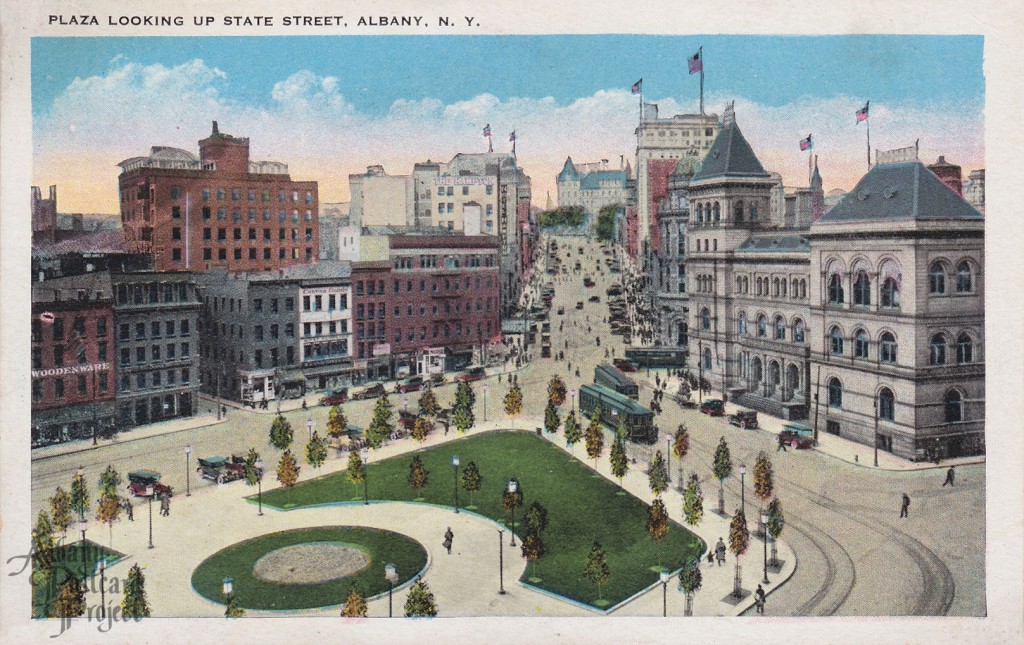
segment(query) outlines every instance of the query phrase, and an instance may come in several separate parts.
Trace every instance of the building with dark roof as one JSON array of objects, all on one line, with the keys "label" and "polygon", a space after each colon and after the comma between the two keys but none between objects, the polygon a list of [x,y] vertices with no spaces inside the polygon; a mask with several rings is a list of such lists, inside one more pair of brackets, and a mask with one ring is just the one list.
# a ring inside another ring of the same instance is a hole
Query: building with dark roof
[{"label": "building with dark roof", "polygon": [[576,164],[572,161],[571,157],[567,157],[564,167],[557,177],[557,194],[559,207],[580,206],[590,217],[590,228],[595,226],[598,213],[602,207],[612,205],[625,205],[627,198],[627,183],[631,175],[631,170],[628,164],[616,169],[609,168],[606,160],[594,163]]}]

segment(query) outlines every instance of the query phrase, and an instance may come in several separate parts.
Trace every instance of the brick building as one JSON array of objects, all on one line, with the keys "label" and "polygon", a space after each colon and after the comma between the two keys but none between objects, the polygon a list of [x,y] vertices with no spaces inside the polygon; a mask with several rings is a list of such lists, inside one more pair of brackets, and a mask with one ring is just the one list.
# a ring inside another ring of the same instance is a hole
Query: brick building
[{"label": "brick building", "polygon": [[119,186],[122,224],[128,250],[153,254],[156,271],[203,271],[216,266],[232,270],[267,270],[295,264],[317,262],[320,252],[318,187],[315,181],[292,181],[286,164],[270,161],[250,161],[249,139],[222,134],[214,121],[212,134],[199,142],[200,157],[182,149],[154,146],[148,157],[134,157],[120,162]]},{"label": "brick building", "polygon": [[115,428],[114,383],[114,320],[110,274],[103,273],[55,279],[33,285],[31,339],[32,443],[33,447],[82,438],[108,435]]}]

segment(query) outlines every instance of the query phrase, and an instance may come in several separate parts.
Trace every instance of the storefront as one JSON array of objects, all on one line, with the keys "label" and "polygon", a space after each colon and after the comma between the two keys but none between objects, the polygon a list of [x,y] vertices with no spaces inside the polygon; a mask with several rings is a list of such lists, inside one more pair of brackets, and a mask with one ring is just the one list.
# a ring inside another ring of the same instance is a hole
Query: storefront
[{"label": "storefront", "polygon": [[32,447],[39,447],[79,439],[108,438],[114,435],[117,430],[115,401],[101,401],[74,406],[53,408],[33,411],[31,419]]}]

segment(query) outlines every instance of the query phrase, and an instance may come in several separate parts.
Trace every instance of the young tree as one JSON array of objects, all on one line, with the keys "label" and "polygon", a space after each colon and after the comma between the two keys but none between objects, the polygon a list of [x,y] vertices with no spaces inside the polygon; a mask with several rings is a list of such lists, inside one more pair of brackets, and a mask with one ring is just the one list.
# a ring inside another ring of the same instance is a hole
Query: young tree
[{"label": "young tree", "polygon": [[570,448],[582,438],[582,432],[575,411],[570,411],[565,421],[565,433],[566,443]]},{"label": "young tree", "polygon": [[319,436],[318,432],[315,429],[312,435],[306,446],[306,459],[309,464],[315,468],[319,468],[324,462],[327,456],[327,450],[326,441]]},{"label": "young tree", "polygon": [[624,444],[628,438],[628,431],[626,425],[624,416],[619,416],[615,429],[616,441]]},{"label": "young tree", "polygon": [[90,504],[90,495],[83,475],[76,473],[71,485],[70,494],[72,510],[78,514],[80,520],[84,520],[84,516],[88,509]]},{"label": "young tree", "polygon": [[597,460],[601,455],[603,450],[604,444],[603,434],[601,429],[600,412],[599,406],[591,417],[589,426],[587,428],[585,440],[587,453],[590,458],[594,459],[596,468]]},{"label": "young tree", "polygon": [[559,418],[557,407],[549,400],[545,410],[545,428],[548,433],[557,433],[562,421]]},{"label": "young tree", "polygon": [[418,441],[423,442],[431,432],[433,425],[429,418],[422,416],[418,416],[415,421],[411,433],[412,437]]},{"label": "young tree", "polygon": [[599,542],[595,541],[591,550],[587,557],[584,570],[584,576],[593,583],[598,586],[599,598],[601,600],[601,587],[608,582],[610,575],[610,570],[607,561],[606,555]]},{"label": "young tree", "polygon": [[140,567],[136,563],[130,570],[124,584],[124,589],[121,607],[123,617],[139,619],[150,616],[151,612],[146,595],[145,586],[145,578]]},{"label": "young tree", "polygon": [[373,418],[370,425],[367,429],[365,435],[366,445],[374,449],[379,448],[395,429],[392,421],[393,415],[393,409],[386,394],[377,400],[374,409]]},{"label": "young tree", "polygon": [[365,599],[359,591],[352,589],[347,597],[346,601],[341,611],[341,617],[367,617],[367,604]]},{"label": "young tree", "polygon": [[405,617],[433,617],[437,615],[437,609],[434,597],[427,584],[421,577],[416,582],[410,589],[405,605]]},{"label": "young tree", "polygon": [[85,615],[86,607],[85,597],[86,583],[72,576],[65,580],[54,602],[54,617],[65,618],[81,617]]},{"label": "young tree", "polygon": [[348,463],[346,473],[347,479],[354,484],[362,484],[366,475],[366,466],[362,459],[358,450],[350,450]]},{"label": "young tree", "polygon": [[[773,494],[773,471],[771,463],[768,457],[764,451],[760,451],[756,460],[753,473],[754,477],[754,493],[758,497],[762,504],[770,500]],[[758,518],[758,534],[763,536],[764,528]],[[757,518],[761,517],[760,511]]]},{"label": "young tree", "polygon": [[648,473],[649,477],[649,485],[650,489],[655,496],[660,496],[668,487],[668,477],[665,463],[660,450],[656,450],[653,456]]},{"label": "young tree", "polygon": [[666,509],[662,500],[658,496],[653,502],[649,509],[646,528],[649,535],[653,541],[657,544],[664,538],[668,531],[668,517]]},{"label": "young tree", "polygon": [[464,432],[474,425],[475,419],[473,412],[473,404],[475,400],[475,396],[468,382],[460,381],[457,387],[454,405],[453,422],[456,427],[460,432]]},{"label": "young tree", "polygon": [[502,503],[505,511],[513,517],[516,511],[522,506],[524,497],[521,485],[518,485],[515,493],[510,493],[506,487],[503,491]]},{"label": "young tree", "polygon": [[724,437],[721,437],[714,454],[713,473],[716,478],[720,481],[720,488],[718,502],[719,507],[718,511],[720,515],[724,515],[724,480],[732,475],[732,463],[729,449]]},{"label": "young tree", "polygon": [[526,510],[523,521],[529,535],[531,533],[539,535],[546,529],[548,523],[547,516],[547,510],[540,502],[534,501]]},{"label": "young tree", "polygon": [[535,561],[539,559],[544,555],[545,551],[541,536],[536,533],[528,533],[521,543],[521,551],[523,556],[527,559],[532,571]]},{"label": "young tree", "polygon": [[785,519],[781,502],[777,497],[769,503],[767,511],[768,517],[768,523],[767,528],[771,541],[771,554],[770,564],[774,566],[778,566],[777,548],[776,541],[783,530],[785,525]]},{"label": "young tree", "polygon": [[554,406],[560,406],[565,402],[567,391],[564,381],[556,374],[551,377],[548,386],[548,402]]},{"label": "young tree", "polygon": [[50,512],[52,516],[52,522],[54,530],[61,532],[64,537],[72,522],[72,518],[71,496],[62,487],[58,486],[54,495],[50,500]]},{"label": "young tree", "polygon": [[679,584],[680,590],[686,594],[686,606],[684,616],[692,616],[692,601],[694,593],[700,590],[702,582],[702,576],[699,565],[699,559],[684,567],[679,573]]},{"label": "young tree", "polygon": [[45,511],[40,511],[37,517],[37,521],[32,533],[33,568],[45,576],[49,576],[53,568],[55,552],[55,543],[52,524],[48,515]]},{"label": "young tree", "polygon": [[513,381],[512,385],[504,397],[504,407],[507,414],[514,417],[522,411],[523,399],[522,392],[517,381]]},{"label": "young tree", "polygon": [[440,408],[435,395],[430,387],[426,387],[423,391],[419,398],[418,404],[420,413],[429,417],[435,417],[440,409]]},{"label": "young tree", "polygon": [[688,454],[690,440],[687,426],[681,423],[678,427],[673,439],[672,451],[679,463],[679,481],[683,482],[682,471],[683,473],[682,462],[683,458]]},{"label": "young tree", "polygon": [[749,541],[750,537],[746,522],[745,516],[742,510],[738,510],[731,522],[729,532],[729,549],[736,557],[736,567],[734,593],[735,596],[740,596],[741,589],[739,556],[745,553],[749,545]]},{"label": "young tree", "polygon": [[703,517],[703,497],[697,474],[692,474],[685,488],[683,510],[685,521],[690,526],[695,526],[699,524]]},{"label": "young tree", "polygon": [[258,482],[262,479],[263,473],[261,469],[256,466],[260,459],[260,455],[254,448],[250,448],[246,456],[243,466],[244,477],[248,486],[256,486]]},{"label": "young tree", "polygon": [[610,457],[611,473],[620,481],[620,490],[622,487],[622,482],[629,469],[629,462],[624,443],[617,439],[612,443]]},{"label": "young tree", "polygon": [[421,489],[427,485],[429,472],[423,465],[421,458],[417,454],[410,463],[410,470],[408,478],[408,483],[417,495]]},{"label": "young tree", "polygon": [[453,424],[461,434],[473,426],[475,419],[471,409],[467,407],[459,407],[455,409],[452,420]]},{"label": "young tree", "polygon": [[284,487],[293,487],[297,481],[299,473],[299,468],[296,460],[290,450],[285,450],[281,457],[277,470],[277,479]]},{"label": "young tree", "polygon": [[225,609],[225,618],[238,618],[246,616],[246,611],[237,604],[237,596],[233,594],[228,597]]},{"label": "young tree", "polygon": [[104,493],[99,500],[97,510],[97,519],[108,526],[110,543],[112,548],[112,527],[114,523],[118,521],[122,508],[121,499],[116,495],[111,495]]},{"label": "young tree", "polygon": [[348,423],[347,418],[340,406],[334,405],[329,410],[326,428],[327,435],[332,438],[338,439],[345,434]]},{"label": "young tree", "polygon": [[270,430],[270,443],[280,450],[285,450],[290,446],[293,441],[293,430],[291,424],[284,416],[279,414],[273,420]]},{"label": "young tree", "polygon": [[470,495],[470,505],[473,506],[473,497],[474,493],[480,490],[482,483],[482,478],[477,466],[474,461],[470,461],[462,470],[461,479],[461,485]]},{"label": "young tree", "polygon": [[101,497],[106,496],[111,496],[116,497],[120,491],[122,479],[117,471],[110,465],[101,473],[99,479],[99,493]]}]

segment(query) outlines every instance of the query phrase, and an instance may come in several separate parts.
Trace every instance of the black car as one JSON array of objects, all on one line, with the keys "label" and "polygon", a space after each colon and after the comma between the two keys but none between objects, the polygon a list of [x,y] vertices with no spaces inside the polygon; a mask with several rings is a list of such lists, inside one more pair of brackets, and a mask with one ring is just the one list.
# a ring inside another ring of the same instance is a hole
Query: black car
[{"label": "black car", "polygon": [[732,414],[728,415],[728,422],[743,429],[758,429],[758,425],[757,412],[752,410],[740,410]]}]

